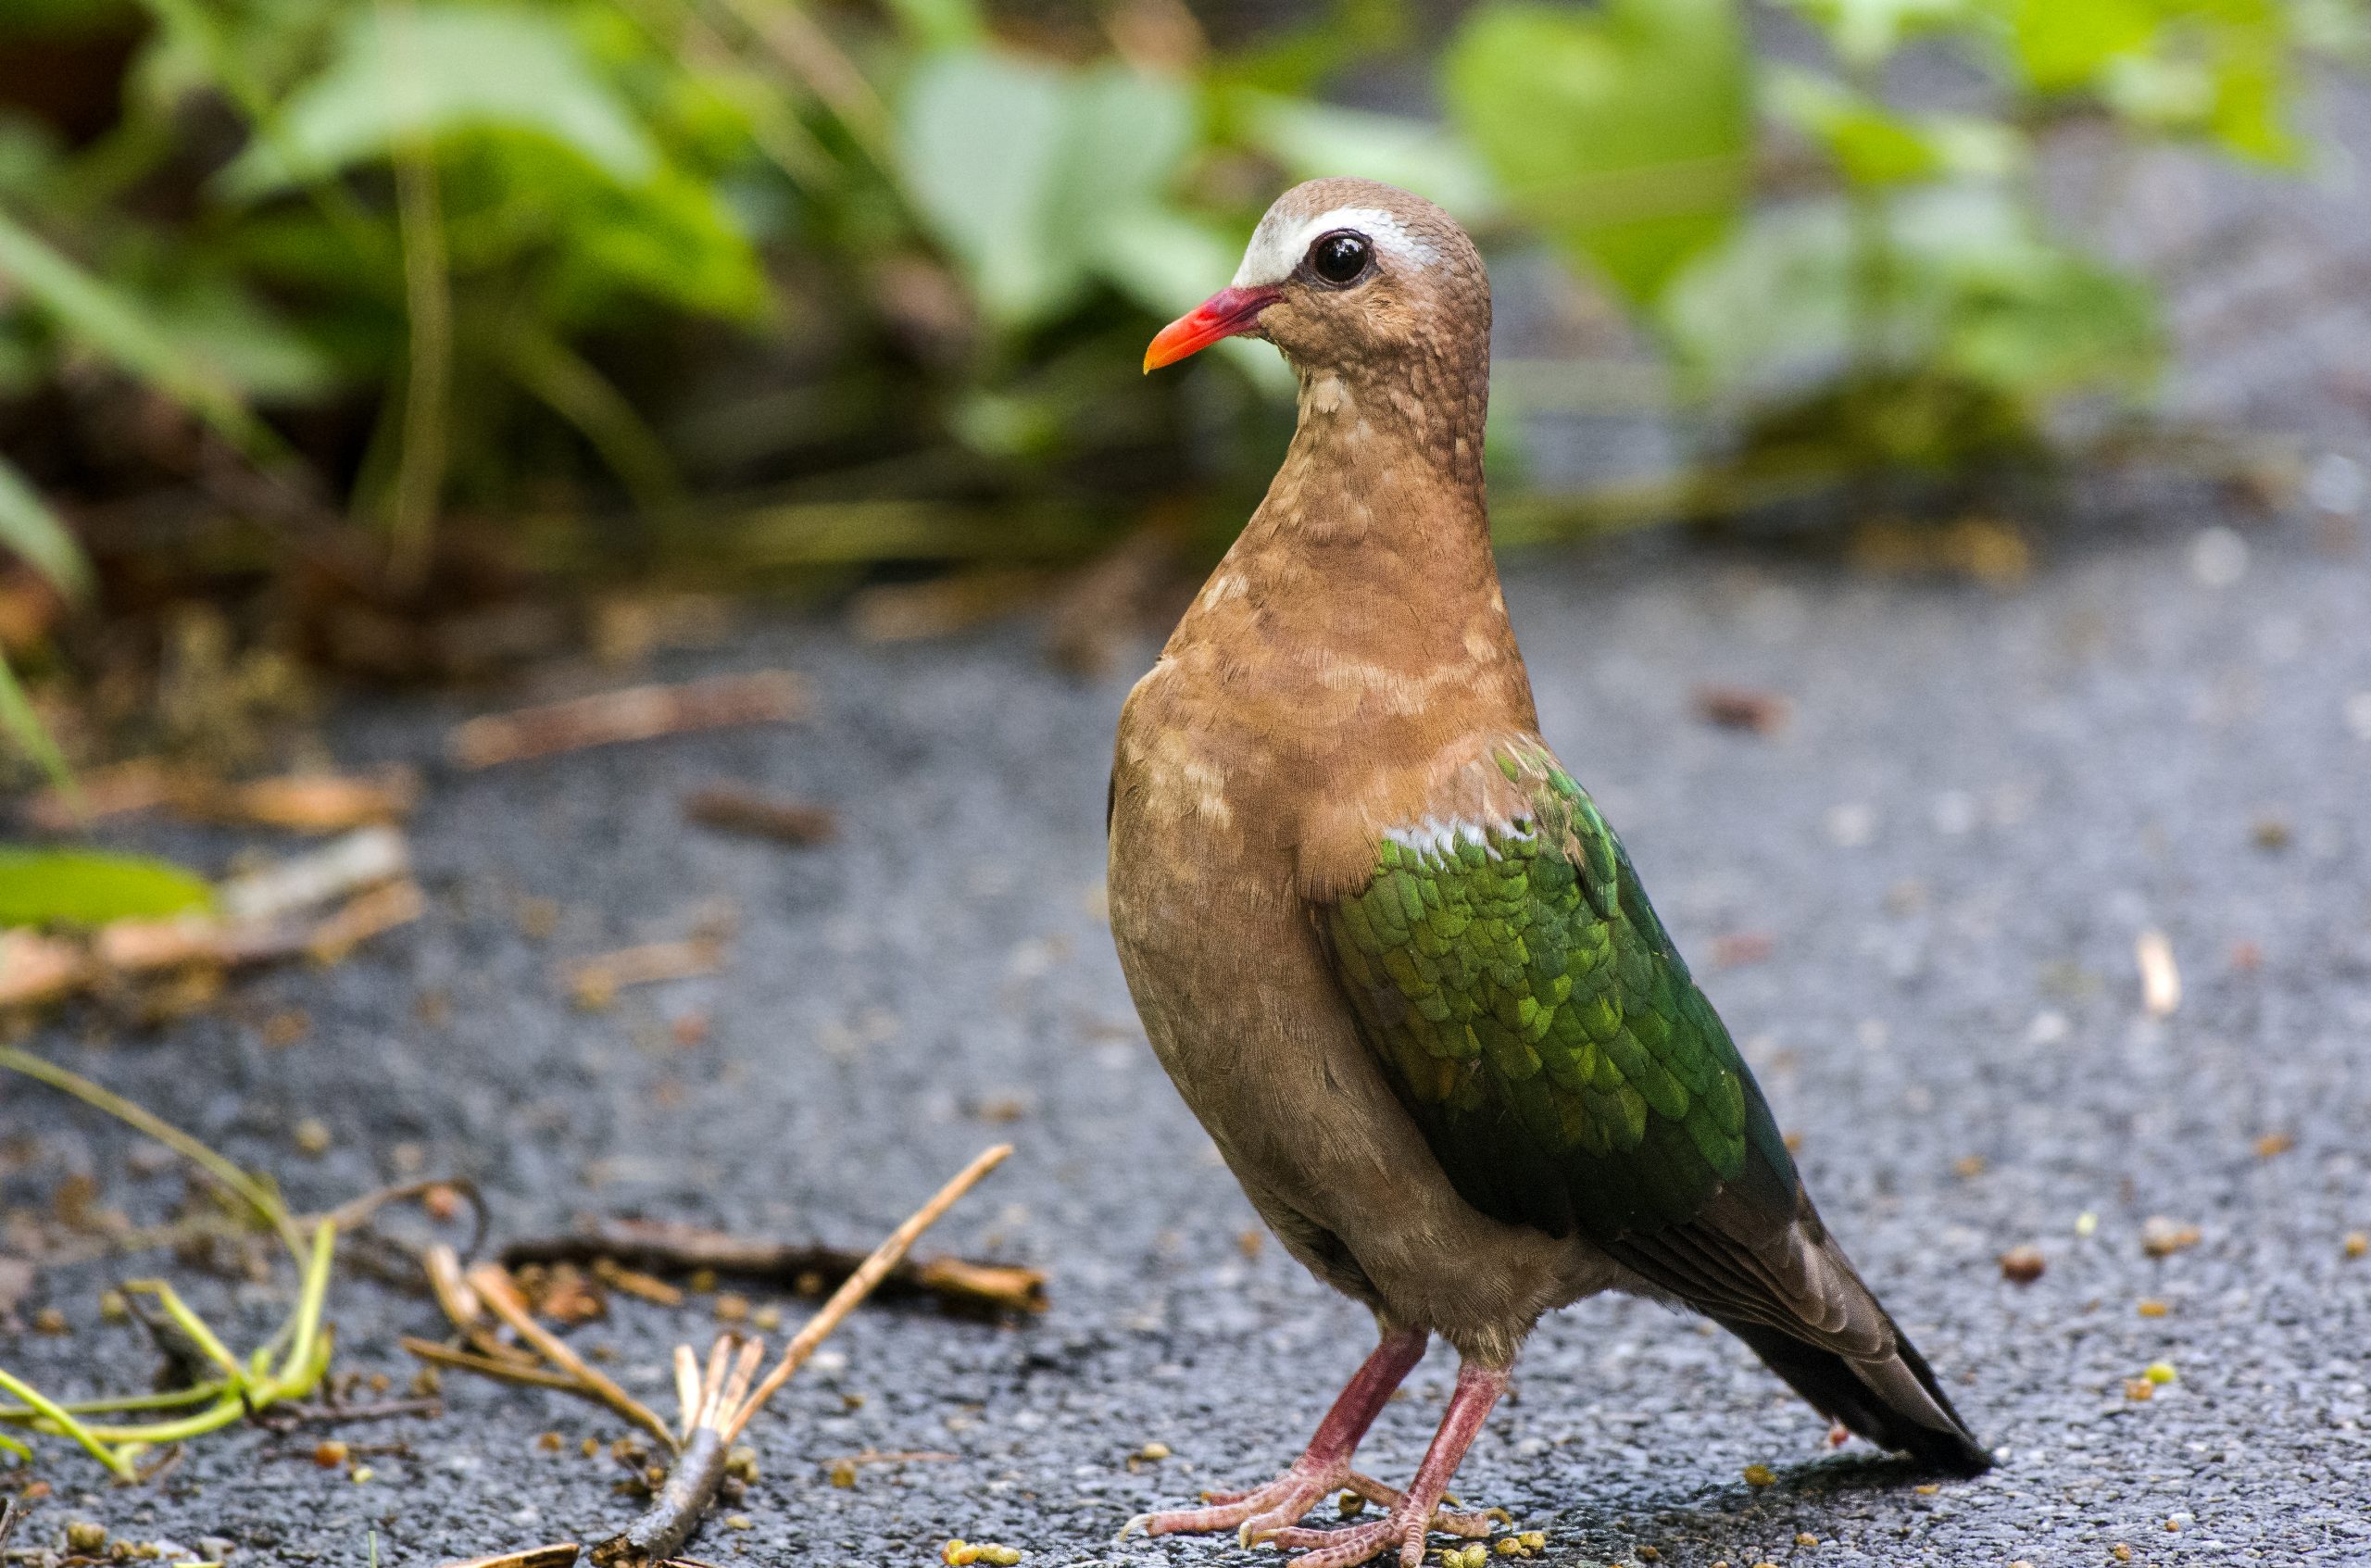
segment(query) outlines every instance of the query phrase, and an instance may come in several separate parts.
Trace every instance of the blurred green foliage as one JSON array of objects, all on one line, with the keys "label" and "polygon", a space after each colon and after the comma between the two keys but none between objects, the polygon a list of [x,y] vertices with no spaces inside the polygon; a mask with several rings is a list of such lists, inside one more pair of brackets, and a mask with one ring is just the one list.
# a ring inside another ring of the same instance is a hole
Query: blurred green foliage
[{"label": "blurred green foliage", "polygon": [[[0,543],[72,593],[86,574],[43,493],[93,501],[134,482],[92,455],[92,387],[140,388],[239,464],[287,476],[379,546],[394,583],[424,583],[451,520],[617,509],[720,571],[884,557],[1075,556],[1175,490],[1223,496],[1231,519],[1272,461],[1288,382],[1269,355],[1233,344],[1223,368],[1145,383],[1135,362],[1149,329],[1225,281],[1248,224],[1286,181],[1324,173],[1367,173],[1435,196],[1499,249],[1541,247],[1621,306],[1669,368],[1673,400],[1716,412],[1732,438],[1704,471],[1948,472],[2038,447],[2064,399],[2144,395],[2164,340],[2150,283],[2065,242],[2044,217],[2034,171],[2055,123],[2104,118],[2134,143],[2176,139],[2273,169],[2306,157],[2289,116],[2309,60],[2362,55],[2358,0],[1488,0],[1448,21],[1386,0],[1321,2],[1291,27],[1214,49],[1176,4],[1123,0],[1093,27],[1025,26],[963,0],[18,0],[0,19],[0,59],[116,57],[93,126],[32,96],[0,104]],[[1436,87],[1443,124],[1328,102],[1336,89],[1412,63]],[[1951,113],[1904,107],[1893,68],[1918,50],[1975,83]],[[0,662],[0,722],[24,723],[24,700]]]},{"label": "blurred green foliage", "polygon": [[0,928],[59,924],[94,927],[119,919],[157,919],[212,909],[214,894],[206,883],[166,862],[141,857],[78,850],[28,849],[0,845]]}]

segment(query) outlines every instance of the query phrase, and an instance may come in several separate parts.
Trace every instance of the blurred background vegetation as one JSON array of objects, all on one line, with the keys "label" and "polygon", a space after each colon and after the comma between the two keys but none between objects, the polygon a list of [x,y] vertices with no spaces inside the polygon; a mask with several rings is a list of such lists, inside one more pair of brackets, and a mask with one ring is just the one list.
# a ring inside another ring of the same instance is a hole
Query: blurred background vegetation
[{"label": "blurred background vegetation", "polygon": [[[0,713],[30,768],[119,752],[125,724],[149,747],[231,746],[221,714],[297,703],[321,668],[403,679],[470,677],[550,646],[576,583],[815,591],[903,580],[936,583],[928,625],[1082,569],[1124,583],[1146,540],[1186,561],[1221,548],[1271,470],[1291,417],[1289,376],[1256,345],[1150,381],[1135,368],[1148,332],[1225,281],[1249,223],[1286,182],[1363,173],[1434,196],[1595,329],[1556,348],[1503,340],[1498,408],[1616,408],[1686,432],[1674,462],[1575,492],[1528,483],[1513,420],[1493,440],[1500,531],[1531,541],[1668,520],[1966,518],[1972,498],[2145,433],[2165,333],[2151,281],[2087,249],[2052,220],[2041,171],[2070,125],[2132,150],[2176,140],[2279,177],[2308,161],[2293,119],[2314,73],[2364,61],[2365,8],[2352,0],[1491,0],[1465,8],[1366,0],[1309,5],[834,0],[8,0],[0,19]],[[1985,534],[1967,546],[1980,576],[2018,546]]]}]

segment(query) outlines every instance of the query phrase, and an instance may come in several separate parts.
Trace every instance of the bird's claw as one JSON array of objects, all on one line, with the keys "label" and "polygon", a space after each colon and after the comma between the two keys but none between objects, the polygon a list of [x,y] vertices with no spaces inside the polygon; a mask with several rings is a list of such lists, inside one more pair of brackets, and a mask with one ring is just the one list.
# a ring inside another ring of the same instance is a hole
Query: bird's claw
[{"label": "bird's claw", "polygon": [[1121,1539],[1140,1532],[1148,1536],[1235,1530],[1240,1545],[1248,1547],[1295,1523],[1335,1487],[1348,1484],[1348,1470],[1331,1473],[1310,1471],[1298,1466],[1262,1486],[1241,1492],[1206,1492],[1202,1508],[1148,1512],[1132,1518],[1122,1529]]},{"label": "bird's claw", "polygon": [[1332,1528],[1291,1527],[1275,1532],[1266,1538],[1281,1550],[1296,1552],[1285,1568],[1352,1568],[1396,1549],[1400,1568],[1417,1568],[1424,1559],[1428,1532],[1436,1529],[1460,1536],[1479,1537],[1489,1534],[1489,1521],[1479,1516],[1451,1514],[1440,1510],[1425,1515],[1403,1499],[1385,1518],[1365,1524]]}]

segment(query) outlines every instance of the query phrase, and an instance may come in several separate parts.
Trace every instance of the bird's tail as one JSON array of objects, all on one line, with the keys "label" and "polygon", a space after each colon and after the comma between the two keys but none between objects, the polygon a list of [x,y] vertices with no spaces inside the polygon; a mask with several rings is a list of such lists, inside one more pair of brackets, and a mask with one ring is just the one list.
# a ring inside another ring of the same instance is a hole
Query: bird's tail
[{"label": "bird's tail", "polygon": [[1781,1379],[1823,1413],[1879,1446],[1909,1454],[1931,1468],[1971,1477],[1990,1469],[1993,1458],[1961,1418],[1913,1344],[1895,1326],[1893,1353],[1881,1360],[1850,1358],[1761,1323],[1717,1319],[1745,1342]]}]

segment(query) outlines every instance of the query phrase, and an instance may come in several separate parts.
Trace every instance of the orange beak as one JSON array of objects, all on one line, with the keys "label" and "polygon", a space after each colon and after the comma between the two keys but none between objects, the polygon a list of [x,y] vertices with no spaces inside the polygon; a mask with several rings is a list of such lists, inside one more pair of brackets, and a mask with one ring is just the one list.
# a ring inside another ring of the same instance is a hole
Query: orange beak
[{"label": "orange beak", "polygon": [[1149,344],[1143,364],[1146,373],[1186,358],[1221,339],[1255,332],[1259,314],[1281,296],[1276,289],[1249,289],[1231,287],[1218,292],[1194,310],[1163,328]]}]

